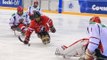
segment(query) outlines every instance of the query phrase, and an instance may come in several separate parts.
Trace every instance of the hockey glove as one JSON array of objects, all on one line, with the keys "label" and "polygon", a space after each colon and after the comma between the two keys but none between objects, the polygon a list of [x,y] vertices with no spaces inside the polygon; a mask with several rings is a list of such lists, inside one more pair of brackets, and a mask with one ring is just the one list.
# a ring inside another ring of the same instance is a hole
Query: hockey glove
[{"label": "hockey glove", "polygon": [[29,37],[25,37],[24,44],[28,44],[29,42]]},{"label": "hockey glove", "polygon": [[51,28],[50,26],[50,31],[53,33],[57,32],[56,31],[56,29],[52,26]]}]

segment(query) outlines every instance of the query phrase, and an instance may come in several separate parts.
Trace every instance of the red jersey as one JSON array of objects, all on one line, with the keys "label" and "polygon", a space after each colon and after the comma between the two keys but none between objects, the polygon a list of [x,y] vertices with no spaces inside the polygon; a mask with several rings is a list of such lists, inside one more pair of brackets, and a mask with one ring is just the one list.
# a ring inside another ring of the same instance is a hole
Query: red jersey
[{"label": "red jersey", "polygon": [[46,29],[44,30],[48,32],[51,26],[52,28],[53,24],[53,23],[51,19],[44,15],[40,17],[40,22],[36,22],[36,20],[32,20],[30,23],[30,27],[29,25],[27,32],[26,30],[26,36],[30,36],[33,31],[36,31],[34,32],[39,33],[40,32],[42,27],[44,27]]}]

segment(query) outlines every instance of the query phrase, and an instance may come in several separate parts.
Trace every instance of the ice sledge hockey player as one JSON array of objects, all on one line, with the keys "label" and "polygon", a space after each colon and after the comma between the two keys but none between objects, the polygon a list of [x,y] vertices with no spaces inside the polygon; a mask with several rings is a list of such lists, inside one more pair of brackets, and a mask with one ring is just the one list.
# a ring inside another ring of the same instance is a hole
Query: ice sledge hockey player
[{"label": "ice sledge hockey player", "polygon": [[30,16],[31,21],[33,16],[33,15],[34,14],[32,13],[37,11],[41,13],[40,8],[38,5],[38,0],[36,0],[33,2],[33,6],[28,7],[28,11],[27,11],[29,16]]},{"label": "ice sledge hockey player", "polygon": [[[86,48],[84,49],[82,49],[83,50],[82,53],[83,51],[82,55],[79,56],[83,56],[78,60],[107,60],[107,45],[106,47],[107,41],[107,27],[105,25],[101,24],[101,21],[99,17],[97,16],[95,16],[90,19],[90,23],[87,30],[88,30],[89,35],[89,39],[88,44],[85,45]],[[75,53],[74,56],[75,58],[75,55],[78,55],[78,52],[81,52],[81,50],[81,49],[80,50],[76,51],[77,50],[75,49],[83,48],[84,46],[84,44],[80,44],[78,48],[75,45],[78,45],[76,44],[75,44],[72,46],[69,47],[64,50],[61,51],[61,49],[57,49],[56,51],[56,55],[66,55],[66,56],[69,54],[71,54],[68,56],[72,56],[73,58],[72,54],[69,53],[71,53]],[[64,51],[68,49],[68,51],[64,52]],[[77,48],[74,48],[73,47],[74,45],[75,47]],[[74,49],[74,51],[72,50]]]},{"label": "ice sledge hockey player", "polygon": [[28,28],[26,32],[24,43],[24,44],[28,44],[30,39],[31,34],[34,30],[35,32],[40,39],[41,39],[44,44],[50,43],[50,39],[49,30],[53,33],[57,32],[56,31],[55,26],[54,28],[53,22],[50,18],[44,15],[41,15],[40,12],[34,12],[33,19],[32,19]]},{"label": "ice sledge hockey player", "polygon": [[10,23],[9,21],[10,26],[13,31],[17,31],[16,30],[21,32],[23,34],[26,32],[22,30],[25,29],[27,26],[28,28],[28,26],[30,22],[28,14],[23,12],[23,7],[19,6],[17,8],[17,13],[14,13],[10,19]]},{"label": "ice sledge hockey player", "polygon": [[89,39],[89,43],[85,52],[85,57],[84,55],[83,59],[88,60],[94,60],[94,56],[96,56],[96,60],[107,60],[107,48],[106,43],[107,45],[106,41],[107,43],[107,27],[105,25],[101,24],[101,21],[99,17],[97,16],[95,16],[91,18],[90,21],[90,25],[88,26],[88,30],[90,38]]}]

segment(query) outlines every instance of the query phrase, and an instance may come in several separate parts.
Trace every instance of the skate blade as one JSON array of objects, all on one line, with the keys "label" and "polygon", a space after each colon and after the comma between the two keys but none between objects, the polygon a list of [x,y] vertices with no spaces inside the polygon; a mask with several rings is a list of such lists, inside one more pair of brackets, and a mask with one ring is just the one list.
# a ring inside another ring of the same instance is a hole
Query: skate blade
[{"label": "skate blade", "polygon": [[58,49],[56,49],[55,54],[56,55],[60,56],[61,55]]}]

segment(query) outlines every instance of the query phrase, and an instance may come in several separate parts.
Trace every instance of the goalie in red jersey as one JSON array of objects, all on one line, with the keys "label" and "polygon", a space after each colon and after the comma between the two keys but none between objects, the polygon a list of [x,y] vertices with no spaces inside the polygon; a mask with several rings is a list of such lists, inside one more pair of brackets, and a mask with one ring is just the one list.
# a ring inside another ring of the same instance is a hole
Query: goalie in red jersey
[{"label": "goalie in red jersey", "polygon": [[56,31],[55,26],[54,28],[53,22],[50,18],[44,15],[42,15],[38,12],[34,12],[33,19],[32,19],[28,28],[26,32],[25,37],[24,44],[28,44],[30,39],[31,34],[34,30],[35,32],[40,39],[41,39],[44,44],[46,44],[50,43],[50,39],[49,30],[53,33],[57,32]]}]

